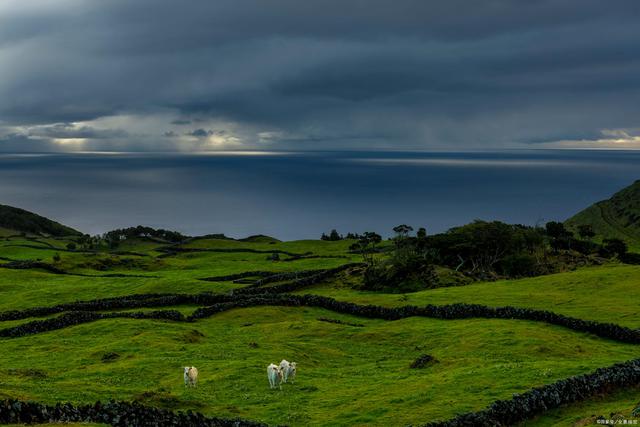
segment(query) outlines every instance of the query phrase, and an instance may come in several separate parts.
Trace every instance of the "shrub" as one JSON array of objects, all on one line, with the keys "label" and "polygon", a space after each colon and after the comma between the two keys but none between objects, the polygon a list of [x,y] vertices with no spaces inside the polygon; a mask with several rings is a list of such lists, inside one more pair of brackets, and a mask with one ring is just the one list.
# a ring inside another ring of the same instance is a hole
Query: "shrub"
[{"label": "shrub", "polygon": [[504,275],[515,278],[522,277],[532,277],[542,273],[537,259],[532,255],[524,253],[511,255],[506,257],[499,263],[498,268],[499,272]]},{"label": "shrub", "polygon": [[393,258],[384,262],[370,265],[365,269],[363,279],[363,288],[367,290],[393,292],[403,293],[406,292],[413,292],[438,286],[438,277],[433,266],[417,256],[409,256],[401,258]]},{"label": "shrub", "polygon": [[625,253],[624,255],[620,257],[621,261],[627,264],[631,264],[640,265],[640,254],[636,253]]},{"label": "shrub", "polygon": [[273,252],[267,259],[267,260],[274,261],[278,261],[280,260],[280,256],[277,252]]},{"label": "shrub", "polygon": [[410,366],[410,368],[415,369],[420,369],[425,367],[430,364],[435,363],[439,363],[437,362],[439,361],[432,356],[427,354],[423,354],[417,358]]}]

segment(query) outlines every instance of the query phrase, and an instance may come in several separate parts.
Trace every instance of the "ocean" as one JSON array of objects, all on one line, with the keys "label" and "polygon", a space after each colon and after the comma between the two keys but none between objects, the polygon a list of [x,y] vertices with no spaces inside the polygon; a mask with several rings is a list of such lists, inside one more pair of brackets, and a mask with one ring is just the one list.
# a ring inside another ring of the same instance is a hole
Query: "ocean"
[{"label": "ocean", "polygon": [[342,233],[372,231],[388,236],[394,226],[402,223],[425,228],[431,234],[477,219],[500,220],[512,223],[533,224],[565,219],[594,202],[604,199],[640,177],[640,151],[532,150],[513,151],[449,153],[399,152],[227,152],[192,154],[158,153],[0,154],[0,203],[30,210],[91,234],[139,224],[175,230],[191,235],[222,233],[232,237],[243,237],[254,234],[267,234],[284,240],[316,238],[334,228]]}]

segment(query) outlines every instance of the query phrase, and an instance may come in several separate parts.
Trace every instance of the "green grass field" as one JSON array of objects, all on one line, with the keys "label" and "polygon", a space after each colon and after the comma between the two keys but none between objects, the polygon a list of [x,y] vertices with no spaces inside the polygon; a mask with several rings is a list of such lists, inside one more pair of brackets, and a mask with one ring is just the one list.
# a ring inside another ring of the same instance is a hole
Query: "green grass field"
[{"label": "green grass field", "polygon": [[580,225],[590,225],[596,234],[595,240],[599,242],[607,238],[618,238],[626,241],[631,251],[640,252],[640,181],[636,181],[631,185],[621,190],[608,199],[592,205],[568,219],[565,223],[569,229],[576,232]]},{"label": "green grass field", "polygon": [[[604,366],[640,357],[640,346],[608,340],[539,322],[487,319],[444,320],[417,318],[389,321],[351,316],[316,308],[263,306],[230,310],[192,323],[127,319],[102,320],[20,338],[0,338],[0,397],[30,399],[48,403],[63,401],[90,403],[111,398],[136,401],[173,410],[191,409],[208,415],[238,417],[291,426],[388,426],[416,424],[453,417],[458,413],[482,409],[497,399],[509,399],[513,394]],[[65,239],[26,239],[6,230],[0,236],[0,264],[16,260],[43,260],[70,274],[57,274],[37,269],[20,270],[0,268],[0,311],[142,293],[223,293],[246,285],[229,282],[207,282],[200,278],[260,270],[283,272],[328,268],[360,260],[360,256],[348,253],[349,241],[245,242],[216,239],[197,239],[182,247],[201,251],[170,254],[160,249],[167,245],[142,240],[126,242],[113,253],[65,252]],[[491,282],[423,291],[405,295],[364,292],[351,287],[358,278],[341,276],[296,292],[329,296],[344,301],[390,306],[436,304],[463,302],[497,306],[509,305],[545,309],[575,317],[640,328],[640,266],[612,264],[530,279]],[[593,415],[629,414],[640,401],[640,389],[630,389],[561,408],[526,422],[526,426],[594,425]],[[269,390],[265,367],[284,358],[298,362],[298,379],[281,390]],[[195,390],[183,387],[182,366],[196,365],[200,372],[200,384]],[[273,250],[321,257],[284,261],[291,256],[282,254],[279,262],[266,259]],[[411,362],[426,352],[439,361],[421,369],[410,369]],[[13,327],[35,319],[0,321],[0,328]],[[186,305],[174,308],[188,315],[198,307]],[[96,277],[110,274],[136,275],[145,277]],[[265,251],[256,252],[218,252],[222,249]],[[52,261],[57,252],[61,260]]]}]

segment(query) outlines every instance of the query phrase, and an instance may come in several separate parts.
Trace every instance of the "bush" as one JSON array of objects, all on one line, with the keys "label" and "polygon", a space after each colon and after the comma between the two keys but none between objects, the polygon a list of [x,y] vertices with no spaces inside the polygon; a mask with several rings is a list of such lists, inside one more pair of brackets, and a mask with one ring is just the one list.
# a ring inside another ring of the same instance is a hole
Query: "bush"
[{"label": "bush", "polygon": [[607,239],[603,240],[603,247],[602,251],[604,256],[618,256],[621,260],[626,254],[628,249],[626,243],[620,239],[615,238],[611,239]]},{"label": "bush", "polygon": [[532,277],[541,274],[541,269],[537,260],[533,255],[522,253],[520,254],[516,254],[505,257],[498,265],[498,271],[503,275],[514,278],[525,277]]},{"label": "bush", "polygon": [[278,261],[280,260],[280,256],[277,252],[273,252],[268,258],[267,256],[267,260],[272,261]]},{"label": "bush", "polygon": [[417,257],[412,256],[400,259],[395,258],[382,263],[369,265],[364,272],[363,281],[363,289],[375,291],[381,291],[397,293],[415,292],[421,290],[437,287],[439,282],[434,266]]},{"label": "bush", "polygon": [[625,253],[624,255],[620,257],[620,261],[627,264],[631,264],[640,265],[640,254],[636,253]]}]

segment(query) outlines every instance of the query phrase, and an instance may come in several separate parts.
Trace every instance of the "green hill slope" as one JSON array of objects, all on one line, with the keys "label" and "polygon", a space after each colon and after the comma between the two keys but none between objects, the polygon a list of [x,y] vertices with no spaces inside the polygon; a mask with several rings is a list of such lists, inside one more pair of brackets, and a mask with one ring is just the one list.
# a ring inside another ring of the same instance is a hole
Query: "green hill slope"
[{"label": "green hill slope", "polygon": [[611,238],[619,238],[624,240],[633,247],[640,247],[640,179],[631,185],[614,194],[610,199],[598,202],[575,215],[566,221],[565,225],[574,232],[579,226],[585,224],[591,225],[596,234],[598,239]]},{"label": "green hill slope", "polygon": [[44,217],[22,209],[0,204],[0,228],[3,228],[23,232],[37,234],[45,234],[55,236],[80,235],[80,232]]}]

